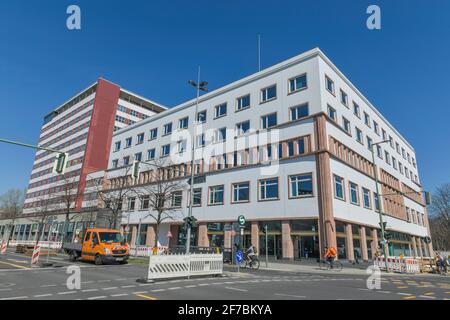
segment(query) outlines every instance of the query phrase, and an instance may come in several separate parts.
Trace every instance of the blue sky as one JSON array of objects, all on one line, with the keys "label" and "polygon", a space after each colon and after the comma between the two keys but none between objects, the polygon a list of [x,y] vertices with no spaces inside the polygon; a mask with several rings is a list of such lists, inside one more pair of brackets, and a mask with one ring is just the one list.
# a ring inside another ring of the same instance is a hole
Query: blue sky
[{"label": "blue sky", "polygon": [[[414,1],[410,0],[382,1],[327,0],[315,1],[255,1],[243,0],[175,1],[55,0],[29,1],[0,1],[0,106],[1,114],[0,137],[32,143],[37,142],[44,115],[102,76],[126,88],[167,106],[173,106],[194,96],[186,81],[196,76],[196,67],[202,65],[203,78],[209,82],[211,90],[255,72],[257,68],[256,38],[259,32],[262,36],[262,66],[267,67],[318,45],[416,149],[421,179],[426,190],[433,190],[436,186],[450,181],[450,124],[450,91],[449,87],[450,61],[450,1]],[[34,150],[0,144],[0,194],[12,187],[26,188],[34,157]],[[66,8],[71,4],[80,5],[82,13],[82,31],[69,31],[66,27]],[[382,29],[377,32],[366,29],[366,8],[371,4],[380,5],[382,15]]]}]

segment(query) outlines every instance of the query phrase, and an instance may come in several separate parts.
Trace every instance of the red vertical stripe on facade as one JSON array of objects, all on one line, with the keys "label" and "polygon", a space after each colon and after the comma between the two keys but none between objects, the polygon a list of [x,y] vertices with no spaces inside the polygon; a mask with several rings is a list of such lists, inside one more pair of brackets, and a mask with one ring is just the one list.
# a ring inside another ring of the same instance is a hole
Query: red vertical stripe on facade
[{"label": "red vertical stripe on facade", "polygon": [[112,136],[114,128],[115,118],[120,92],[120,88],[116,85],[102,79],[99,79],[96,90],[96,94],[86,147],[79,183],[78,196],[76,202],[76,211],[81,210],[83,199],[83,195],[86,185],[86,179],[88,174],[97,171],[106,169],[108,165]]}]

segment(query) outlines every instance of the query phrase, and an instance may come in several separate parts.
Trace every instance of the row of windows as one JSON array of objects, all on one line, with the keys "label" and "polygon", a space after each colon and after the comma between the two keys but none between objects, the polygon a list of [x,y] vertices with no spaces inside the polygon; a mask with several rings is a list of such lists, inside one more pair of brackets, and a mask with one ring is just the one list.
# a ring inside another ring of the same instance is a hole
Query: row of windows
[{"label": "row of windows", "polygon": [[45,143],[46,144],[42,144],[41,147],[47,147],[62,140],[75,134],[87,128],[89,128],[90,124],[90,121],[87,121],[79,126],[71,129],[63,134],[59,135]]},{"label": "row of windows", "polygon": [[424,214],[414,210],[407,207],[406,208],[407,220],[408,222],[416,224],[420,226],[425,226],[425,218]]},{"label": "row of windows", "polygon": [[[309,116],[309,106],[307,102],[290,108],[290,120],[293,121]],[[273,113],[267,114],[260,117],[260,129],[270,129],[278,124],[276,111]],[[235,132],[236,136],[240,136],[249,132],[251,127],[250,119],[235,124]],[[223,127],[215,130],[213,136],[212,143],[225,142],[227,138],[227,128]],[[195,145],[197,148],[205,146],[205,134],[201,134],[195,137]],[[155,140],[158,136],[158,129],[155,128],[149,131],[149,140]],[[145,137],[145,133],[141,133],[136,136],[136,145],[144,143]],[[178,142],[178,152],[182,152],[185,151],[186,141],[184,140]],[[134,142],[132,136],[125,139],[125,148],[130,148]],[[122,144],[120,140],[114,143],[114,152],[120,151]],[[170,145],[166,145],[162,147],[163,151],[163,156],[170,154]],[[179,128],[187,128],[188,118],[187,116],[186,118],[180,119],[182,127]],[[171,126],[169,127],[164,126],[164,133],[167,134],[172,132]]]},{"label": "row of windows", "polygon": [[118,105],[117,108],[117,110],[125,113],[130,114],[130,115],[143,120],[149,117],[148,116],[148,115],[142,113],[131,109],[126,107],[122,105]]},{"label": "row of windows", "polygon": [[[386,129],[381,129],[381,135],[380,132],[380,126],[374,119],[372,122],[368,113],[364,111],[363,113],[363,117],[361,117],[361,109],[359,105],[354,101],[352,101],[353,105],[353,111],[354,115],[363,120],[366,126],[373,129],[377,135],[382,137],[383,141],[389,140],[390,147],[416,168],[416,162],[414,158],[407,152],[402,148],[398,142],[394,142],[393,136],[387,134]],[[334,81],[327,76],[326,77],[326,87],[329,92],[335,97],[335,88]],[[349,108],[349,101],[348,96],[343,89],[340,89],[340,101],[345,107]]]},{"label": "row of windows", "polygon": [[[414,182],[419,183],[417,174],[415,174],[404,165],[395,158],[393,156],[391,162],[391,156],[387,150],[384,150],[384,158],[387,164],[392,166],[396,170],[400,171],[400,173],[405,175],[409,179],[410,179]],[[355,126],[355,140],[364,146],[366,140],[367,147],[370,151],[373,145],[373,139],[367,135],[364,141],[363,133],[361,129]],[[351,124],[349,120],[342,116],[342,126],[343,130],[347,132],[351,137],[352,135]],[[328,104],[328,115],[331,119],[337,123],[337,113],[335,109]],[[383,150],[380,145],[376,145],[376,152],[379,158],[383,160]],[[416,164],[414,158],[412,158],[414,162],[412,163]],[[408,158],[410,158],[409,153],[408,154]]]},{"label": "row of windows", "polygon": [[[49,168],[35,173],[30,176],[30,180],[43,176],[49,174],[53,172],[53,167],[51,167]],[[82,163],[83,159],[83,157],[79,157],[79,158],[68,161],[67,164],[66,168]]]},{"label": "row of windows", "polygon": [[92,115],[93,110],[90,110],[85,113],[75,118],[61,126],[45,135],[40,138],[39,141],[40,142],[44,140],[45,140],[51,136],[60,132],[68,128],[73,126],[73,125],[77,124]]},{"label": "row of windows", "polygon": [[47,126],[41,130],[41,133],[45,132],[61,123],[74,115],[87,108],[93,105],[94,101],[94,99],[91,100],[79,107],[73,110],[54,122]]},{"label": "row of windows", "polygon": [[[68,172],[64,175],[56,175],[52,177],[39,181],[32,183],[29,184],[28,189],[30,189],[48,184],[57,182],[63,180],[78,176],[81,174],[81,170],[79,169],[69,172]],[[36,196],[41,196],[45,194],[46,193],[40,193],[35,195]],[[45,192],[45,190],[40,190],[42,191],[36,191],[39,192]],[[30,195],[32,194],[34,193],[30,193]],[[49,190],[51,189],[46,189]]]},{"label": "row of windows", "polygon": [[[60,150],[74,144],[87,139],[88,133],[84,133],[84,134],[78,136],[72,139],[54,147],[53,148],[53,149]],[[35,161],[48,155],[52,153],[51,151],[44,151],[46,152],[36,155],[35,160]]]},{"label": "row of windows", "polygon": [[[348,191],[350,203],[355,205],[360,206],[362,202],[363,207],[367,209],[375,208],[375,211],[379,211],[379,199],[377,193],[373,192],[366,188],[362,187],[362,200],[361,202],[360,195],[360,188],[356,183],[350,182],[348,184],[349,191]],[[333,178],[334,190],[334,194],[335,198],[346,201],[346,190],[343,178],[334,174]]]},{"label": "row of windows", "polygon": [[[33,166],[33,170],[42,167],[51,163],[54,163],[55,159],[55,157],[50,157],[50,158],[38,163],[34,164]],[[80,146],[79,146],[66,152],[69,156],[84,151],[86,147],[86,145],[82,145]]]},{"label": "row of windows", "polygon": [[[290,175],[288,178],[289,199],[308,197],[313,196],[313,182],[312,173]],[[258,180],[258,201],[280,200],[279,195],[279,177],[264,179]],[[251,186],[249,180],[244,182],[231,183],[231,197],[230,201],[232,204],[241,203],[246,203],[250,202],[250,194]],[[208,186],[208,194],[207,205],[223,205],[225,202],[225,185]],[[175,208],[182,207],[183,191],[177,191],[172,193],[171,202],[169,206]],[[194,199],[193,206],[202,206],[202,188],[194,188]],[[139,210],[145,210],[149,209],[150,201],[149,196],[144,196],[140,198]],[[136,209],[136,197],[129,197],[127,203],[127,209],[132,211]]]}]

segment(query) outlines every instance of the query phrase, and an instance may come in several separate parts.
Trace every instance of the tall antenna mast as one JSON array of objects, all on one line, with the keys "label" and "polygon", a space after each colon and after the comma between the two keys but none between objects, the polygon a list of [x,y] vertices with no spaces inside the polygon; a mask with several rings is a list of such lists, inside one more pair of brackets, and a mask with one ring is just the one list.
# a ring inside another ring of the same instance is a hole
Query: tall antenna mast
[{"label": "tall antenna mast", "polygon": [[261,36],[262,35],[258,34],[258,71],[261,71]]}]

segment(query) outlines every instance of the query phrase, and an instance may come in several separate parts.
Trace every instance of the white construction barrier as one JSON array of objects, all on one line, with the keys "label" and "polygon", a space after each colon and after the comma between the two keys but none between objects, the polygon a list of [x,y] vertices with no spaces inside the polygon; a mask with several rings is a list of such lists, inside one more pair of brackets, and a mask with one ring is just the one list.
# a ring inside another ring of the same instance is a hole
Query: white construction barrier
[{"label": "white construction barrier", "polygon": [[200,275],[219,275],[223,273],[223,254],[169,254],[167,255],[151,255],[149,261],[148,276],[148,280],[185,277]]},{"label": "white construction barrier", "polygon": [[377,257],[374,261],[374,265],[378,267],[382,270],[386,270],[386,260],[387,262],[387,267],[389,271],[401,273],[419,273],[420,269],[419,264],[417,259],[406,257],[402,259],[398,257],[389,257],[386,259],[383,257]]},{"label": "white construction barrier", "polygon": [[[145,246],[130,246],[129,251],[130,252],[130,256],[149,257],[153,255],[153,251],[154,249],[153,247]],[[164,254],[166,251],[167,253],[168,248],[167,246],[162,246],[158,247],[158,254]],[[136,255],[136,251],[137,249],[137,253]]]},{"label": "white construction barrier", "polygon": [[[59,242],[51,241],[39,241],[41,248],[60,249],[62,245],[62,242],[58,241]],[[36,240],[11,240],[9,245],[12,247],[16,247],[18,245],[30,246],[34,246],[36,244]]]}]

